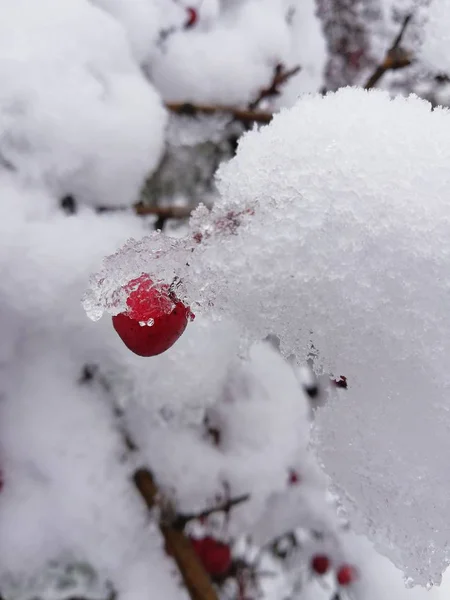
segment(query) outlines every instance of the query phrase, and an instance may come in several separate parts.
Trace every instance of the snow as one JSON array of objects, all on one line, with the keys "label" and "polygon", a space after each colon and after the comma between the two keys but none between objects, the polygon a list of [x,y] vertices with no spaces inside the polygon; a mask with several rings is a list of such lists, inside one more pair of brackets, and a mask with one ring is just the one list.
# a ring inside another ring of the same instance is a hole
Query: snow
[{"label": "snow", "polygon": [[19,0],[12,4],[4,0],[2,4],[0,55],[0,72],[3,83],[0,95],[0,117],[2,128],[0,151],[3,163],[20,172],[22,178],[34,185],[45,185],[58,196],[71,195],[88,204],[111,205],[130,204],[130,200],[136,199],[146,176],[156,168],[162,154],[165,116],[157,91],[144,78],[133,59],[123,29],[107,14],[81,0],[69,0],[63,4],[54,0],[44,0],[37,6],[29,0]]},{"label": "snow", "polygon": [[450,60],[449,56],[450,42],[450,35],[448,27],[448,23],[450,18],[450,2],[447,0],[433,0],[428,11],[428,21],[425,26],[424,31],[424,40],[419,57],[434,71],[441,72],[446,72],[450,70]]},{"label": "snow", "polygon": [[[385,92],[369,92],[347,88],[329,96],[305,96],[293,109],[280,112],[268,126],[243,136],[236,157],[219,170],[218,187],[221,198],[210,213],[201,208],[193,218],[190,236],[172,243],[161,237],[147,238],[108,259],[105,270],[96,276],[90,298],[99,314],[102,308],[120,310],[110,304],[111,290],[138,271],[162,273],[162,277],[180,276],[188,299],[203,312],[224,313],[255,341],[272,332],[280,337],[283,351],[303,360],[311,344],[320,352],[317,367],[349,379],[349,391],[337,395],[317,415],[315,438],[318,454],[340,493],[354,525],[371,536],[381,550],[417,583],[438,582],[448,560],[446,500],[449,494],[445,451],[450,423],[446,398],[450,331],[444,317],[450,291],[447,279],[450,231],[447,204],[450,118],[446,109],[431,110],[430,105],[414,97],[391,100]],[[241,213],[241,225],[233,230],[224,226],[230,212]],[[203,231],[202,243],[195,243],[195,232]],[[164,252],[151,254],[152,247]]]},{"label": "snow", "polygon": [[[295,91],[291,92],[297,94],[303,91],[315,91],[321,83],[324,60],[324,46],[319,24],[312,13],[312,2],[300,2],[295,7],[299,12],[290,25],[286,18],[287,3],[280,0],[249,0],[241,3],[231,3],[214,17],[209,9],[207,23],[203,22],[204,12],[211,3],[205,1],[199,8],[200,26],[173,35],[167,45],[155,57],[150,66],[151,78],[166,100],[237,105],[248,103],[258,95],[259,90],[270,84],[276,64],[283,63],[287,68],[300,64],[304,69],[304,74],[296,78]],[[310,38],[316,43],[311,49],[311,54],[306,55],[305,43]],[[312,54],[316,46],[321,50],[316,56]],[[302,19],[306,14],[309,20]]]},{"label": "snow", "polygon": [[[327,52],[312,0],[202,0],[197,26],[185,30],[186,4],[164,0],[15,0],[0,0],[0,131],[0,476],[0,591],[5,600],[84,598],[105,600],[114,589],[119,600],[140,600],[151,594],[174,600],[188,597],[173,562],[165,554],[156,511],[148,512],[131,481],[136,468],[150,468],[165,499],[180,513],[194,513],[246,493],[250,498],[232,510],[230,521],[213,514],[203,526],[227,541],[248,544],[247,555],[255,558],[277,538],[296,528],[305,541],[290,563],[282,564],[263,552],[262,566],[277,572],[265,588],[265,600],[287,594],[300,581],[305,584],[303,598],[318,596],[307,566],[313,553],[326,548],[336,565],[350,560],[362,573],[354,599],[421,596],[402,588],[384,587],[371,570],[376,552],[345,529],[334,497],[327,492],[330,475],[357,530],[369,533],[379,548],[419,583],[438,578],[446,563],[446,469],[448,328],[441,315],[447,302],[449,116],[415,99],[390,101],[386,95],[349,89],[324,98],[300,95],[321,88]],[[211,212],[200,206],[189,226],[170,237],[152,232],[153,222],[128,210],[98,214],[96,206],[132,207],[147,177],[156,171],[167,143],[184,149],[207,143],[220,144],[230,132],[228,117],[168,120],[162,99],[245,105],[270,82],[277,63],[301,67],[272,106],[297,105],[280,113],[269,126],[244,135],[236,157],[220,169],[217,180],[219,196]],[[170,351],[148,361],[130,353],[114,332],[109,316],[124,309],[124,284],[145,272],[161,284],[180,276],[179,294],[197,316]],[[294,353],[301,366],[312,341],[319,352],[317,367],[348,377],[349,390],[329,393],[329,403],[316,410],[311,453],[311,410],[293,354],[287,362],[267,335],[278,335],[284,354]],[[61,210],[61,200],[69,195],[74,201],[74,215]],[[134,453],[125,447],[124,430],[138,446]],[[93,272],[83,305],[95,322],[87,319],[80,302]],[[323,541],[313,538],[311,527],[324,534]],[[294,469],[299,481],[289,482]]]}]

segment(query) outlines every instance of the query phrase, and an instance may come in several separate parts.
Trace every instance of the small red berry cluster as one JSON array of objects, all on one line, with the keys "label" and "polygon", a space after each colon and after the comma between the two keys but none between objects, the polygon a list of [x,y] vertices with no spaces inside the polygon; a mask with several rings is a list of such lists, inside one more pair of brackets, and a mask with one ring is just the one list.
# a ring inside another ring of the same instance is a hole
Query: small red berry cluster
[{"label": "small red berry cluster", "polygon": [[[349,586],[355,582],[358,574],[356,568],[349,564],[344,563],[337,568],[335,572],[337,584],[343,587]],[[310,567],[313,572],[319,576],[323,576],[329,572],[333,563],[326,554],[317,554],[312,557],[310,563]]]}]

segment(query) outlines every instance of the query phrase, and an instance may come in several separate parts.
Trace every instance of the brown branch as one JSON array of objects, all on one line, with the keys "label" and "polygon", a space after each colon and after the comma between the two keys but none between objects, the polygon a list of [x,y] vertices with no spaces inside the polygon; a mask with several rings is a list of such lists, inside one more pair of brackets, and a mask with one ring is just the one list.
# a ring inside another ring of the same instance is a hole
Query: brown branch
[{"label": "brown branch", "polygon": [[241,109],[224,105],[204,105],[188,103],[172,103],[166,103],[166,107],[169,111],[179,115],[194,116],[200,114],[213,115],[223,113],[228,114],[235,120],[246,124],[254,122],[265,124],[269,123],[272,120],[273,114],[269,112],[246,109]]},{"label": "brown branch", "polygon": [[109,212],[126,211],[132,209],[138,216],[149,216],[153,215],[165,219],[177,219],[188,218],[195,207],[163,206],[165,207],[146,205],[140,202],[131,207],[123,206],[114,207],[112,206],[97,206],[95,210],[99,213]]},{"label": "brown branch", "polygon": [[197,207],[191,206],[154,206],[146,205],[142,203],[139,203],[132,206],[137,215],[142,216],[154,215],[161,219],[178,219],[189,218],[192,212]]},{"label": "brown branch", "polygon": [[272,80],[268,87],[261,89],[256,99],[247,106],[251,111],[255,110],[264,99],[271,97],[281,95],[280,87],[286,83],[289,79],[295,75],[301,70],[300,65],[288,70],[285,69],[283,64],[277,64],[274,71]]},{"label": "brown branch", "polygon": [[172,525],[178,529],[183,529],[188,522],[195,519],[200,519],[208,517],[208,516],[217,512],[222,512],[229,513],[232,508],[249,500],[250,498],[250,494],[246,494],[230,499],[209,509],[204,510],[198,513],[186,514],[178,514]]},{"label": "brown branch", "polygon": [[[218,600],[218,596],[212,584],[211,580],[194,550],[189,539],[185,536],[183,532],[166,523],[160,522],[160,530],[165,540],[167,553],[174,558],[192,600]],[[150,510],[156,507],[160,495],[158,488],[150,472],[146,468],[141,468],[135,472],[133,479],[136,487],[147,506]]]},{"label": "brown branch", "polygon": [[400,69],[409,66],[412,62],[412,54],[400,46],[408,25],[413,17],[411,13],[404,18],[401,28],[392,45],[388,50],[385,55],[383,62],[377,66],[375,70],[369,78],[364,86],[365,89],[370,89],[374,87],[387,71]]},{"label": "brown branch", "polygon": [[[159,507],[162,511],[159,527],[164,538],[167,552],[174,558],[185,585],[189,593],[191,600],[218,600],[218,596],[214,588],[210,578],[195,551],[189,539],[184,535],[183,531],[174,527],[175,514],[169,503],[165,501],[149,469],[142,467],[136,470],[133,476],[133,482],[142,499],[149,510]],[[85,364],[78,380],[79,385],[90,385],[95,379],[107,393],[111,390],[108,380],[104,377],[95,364]],[[124,412],[120,406],[113,402],[112,409],[117,420],[118,430],[122,438],[124,445],[129,452],[138,452],[138,447],[130,433],[123,422]]]}]

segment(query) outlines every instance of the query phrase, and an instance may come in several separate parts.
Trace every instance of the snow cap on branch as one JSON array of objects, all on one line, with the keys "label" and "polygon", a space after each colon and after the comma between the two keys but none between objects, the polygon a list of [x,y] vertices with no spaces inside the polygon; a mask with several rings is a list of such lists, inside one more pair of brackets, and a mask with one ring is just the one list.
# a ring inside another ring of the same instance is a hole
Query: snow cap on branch
[{"label": "snow cap on branch", "polygon": [[[438,580],[446,564],[447,499],[450,491],[446,470],[449,418],[447,401],[450,328],[445,315],[450,302],[450,222],[448,214],[450,116],[447,110],[436,109],[415,97],[392,99],[386,93],[348,88],[326,96],[305,96],[293,109],[280,112],[269,126],[249,133],[241,140],[236,157],[220,169],[218,183],[221,198],[210,213],[200,208],[191,221],[191,234],[163,256],[160,272],[178,271],[190,301],[199,303],[204,311],[227,313],[254,340],[273,332],[280,337],[283,350],[303,360],[312,343],[319,353],[319,361],[330,373],[348,377],[348,391],[319,413],[315,440],[327,470],[345,496],[356,527],[370,533],[382,550],[419,583]],[[157,253],[145,254],[156,243],[154,239],[137,243],[138,255],[133,259],[133,244],[108,260],[108,269],[95,278],[90,297],[91,310],[111,309],[111,289],[122,286],[128,269],[130,279],[147,266],[151,276],[158,267]]]}]

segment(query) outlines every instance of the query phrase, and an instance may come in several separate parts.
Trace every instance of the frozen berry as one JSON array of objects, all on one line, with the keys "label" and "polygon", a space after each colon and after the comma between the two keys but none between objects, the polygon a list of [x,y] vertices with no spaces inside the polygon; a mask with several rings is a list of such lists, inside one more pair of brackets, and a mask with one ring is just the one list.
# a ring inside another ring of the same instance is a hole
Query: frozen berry
[{"label": "frozen berry", "polygon": [[312,571],[313,571],[319,575],[325,575],[328,571],[330,567],[330,559],[325,555],[314,555],[311,560],[311,567]]},{"label": "frozen berry", "polygon": [[198,20],[198,13],[196,9],[192,7],[187,7],[186,9],[187,15],[187,19],[185,23],[185,28],[190,28],[194,26],[197,22]]},{"label": "frozen berry", "polygon": [[196,553],[200,559],[207,573],[213,577],[221,577],[229,572],[232,562],[231,551],[228,545],[209,536],[197,539],[191,539],[191,542]]},{"label": "frozen berry", "polygon": [[339,585],[344,586],[348,586],[352,584],[355,580],[357,575],[355,568],[350,565],[342,565],[338,570],[336,575]]},{"label": "frozen berry", "polygon": [[156,287],[151,279],[146,275],[141,275],[140,277],[130,282],[125,289],[128,293],[127,304],[127,310],[117,315],[112,318],[114,328],[126,346],[137,355],[147,357],[161,354],[173,345],[183,333],[188,323],[193,317],[191,310],[172,294],[168,285]]}]

